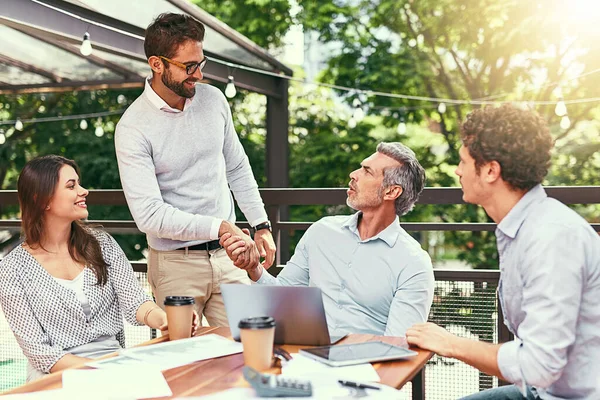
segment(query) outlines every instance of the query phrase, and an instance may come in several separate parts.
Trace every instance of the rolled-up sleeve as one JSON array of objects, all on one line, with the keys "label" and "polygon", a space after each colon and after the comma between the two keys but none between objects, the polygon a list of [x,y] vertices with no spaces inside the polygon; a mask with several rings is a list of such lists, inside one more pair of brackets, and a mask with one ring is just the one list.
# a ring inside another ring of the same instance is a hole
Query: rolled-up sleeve
[{"label": "rolled-up sleeve", "polygon": [[524,390],[526,385],[542,388],[547,388],[559,379],[567,363],[568,350],[575,343],[577,322],[584,279],[584,251],[577,233],[568,233],[568,227],[556,226],[546,230],[545,234],[533,239],[530,245],[523,265],[519,266],[523,279],[523,297],[521,306],[524,319],[519,325],[516,334],[517,339],[501,346],[498,355],[498,366],[504,377]]},{"label": "rolled-up sleeve", "polygon": [[103,240],[102,250],[105,260],[109,265],[109,280],[115,291],[118,301],[120,309],[126,321],[133,325],[143,325],[143,323],[137,321],[136,314],[139,307],[144,303],[152,300],[144,291],[137,279],[133,271],[132,267],[123,251],[111,235],[103,232]]},{"label": "rolled-up sleeve", "polygon": [[60,347],[52,344],[50,339],[38,321],[26,297],[25,292],[10,260],[5,260],[0,266],[0,303],[6,319],[18,343],[28,360],[34,368],[48,374],[53,365],[67,353]]}]

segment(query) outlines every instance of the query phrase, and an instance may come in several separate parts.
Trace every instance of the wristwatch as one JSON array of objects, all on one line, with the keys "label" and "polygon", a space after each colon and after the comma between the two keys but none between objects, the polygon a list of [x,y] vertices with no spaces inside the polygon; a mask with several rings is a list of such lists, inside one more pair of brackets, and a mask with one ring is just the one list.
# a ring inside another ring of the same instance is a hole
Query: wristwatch
[{"label": "wristwatch", "polygon": [[272,231],[271,223],[268,219],[266,222],[261,223],[257,225],[252,228],[254,234],[257,231],[264,229],[268,229],[271,233]]}]

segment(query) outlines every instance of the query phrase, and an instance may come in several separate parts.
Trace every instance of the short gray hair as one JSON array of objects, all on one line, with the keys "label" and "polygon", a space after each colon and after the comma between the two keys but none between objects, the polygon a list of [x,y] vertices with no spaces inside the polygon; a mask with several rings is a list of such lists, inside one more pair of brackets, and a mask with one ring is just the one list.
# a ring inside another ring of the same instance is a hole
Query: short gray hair
[{"label": "short gray hair", "polygon": [[406,146],[398,142],[381,142],[377,147],[377,152],[381,153],[401,163],[400,167],[392,168],[387,168],[384,172],[384,177],[381,190],[393,185],[397,185],[402,187],[402,192],[395,202],[396,214],[401,217],[412,210],[424,187],[426,178],[424,169],[420,164],[417,159],[414,152]]}]

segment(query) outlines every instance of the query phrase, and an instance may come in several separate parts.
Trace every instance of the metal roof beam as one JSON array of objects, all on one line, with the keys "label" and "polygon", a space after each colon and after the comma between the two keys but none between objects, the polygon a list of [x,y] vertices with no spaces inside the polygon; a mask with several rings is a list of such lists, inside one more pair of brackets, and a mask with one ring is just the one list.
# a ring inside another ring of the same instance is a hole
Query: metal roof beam
[{"label": "metal roof beam", "polygon": [[43,42],[59,48],[72,54],[78,57],[86,60],[93,64],[110,70],[126,78],[132,78],[141,77],[140,75],[133,71],[122,66],[106,60],[93,54],[86,56],[82,55],[77,47],[60,41],[42,36],[37,32],[27,31],[21,28],[16,28],[15,30],[28,35]]},{"label": "metal roof beam", "polygon": [[85,81],[67,81],[51,83],[12,85],[4,85],[0,84],[0,94],[44,93],[53,93],[75,91],[95,90],[120,89],[143,88],[144,84],[143,78],[135,78],[137,79],[119,80]]},{"label": "metal roof beam", "polygon": [[191,15],[203,23],[224,36],[260,59],[266,62],[272,66],[277,70],[291,76],[293,72],[290,68],[280,62],[272,56],[265,50],[247,38],[210,14],[198,7],[184,0],[166,0],[183,11]]},{"label": "metal roof beam", "polygon": [[[3,5],[0,9],[0,21],[8,26],[17,28],[23,26],[34,28],[41,30],[45,36],[50,35],[58,39],[63,39],[74,44],[80,44],[86,30],[90,33],[93,45],[101,50],[105,48],[144,57],[143,45],[144,29],[128,24],[124,22],[98,13],[83,7],[62,1],[50,0],[45,0],[38,2],[19,0],[2,0]],[[96,24],[107,25],[123,32],[117,32]],[[75,16],[68,15],[53,8],[56,8],[68,12]],[[86,20],[93,21],[95,24],[89,24]]]},{"label": "metal roof beam", "polygon": [[[3,6],[0,10],[0,22],[10,27],[39,36],[73,44],[79,45],[86,30],[89,29],[93,47],[117,55],[140,61],[146,61],[143,45],[144,30],[134,26],[98,13],[83,7],[57,0],[43,0],[48,4],[65,10],[83,18],[111,26],[122,31],[128,32],[132,35],[117,32],[97,26],[89,26],[88,23],[31,1],[17,0],[2,0]],[[269,96],[280,97],[279,82],[282,78],[270,76],[237,68],[234,74],[236,85],[241,88]],[[227,76],[232,73],[227,66],[209,61],[204,72],[207,79],[217,82],[227,83]],[[206,51],[207,56],[222,59],[227,59],[219,55]],[[31,85],[20,85],[22,89],[35,90]],[[0,91],[11,89],[0,87]]]},{"label": "metal roof beam", "polygon": [[58,82],[59,83],[63,81],[69,81],[69,79],[58,75],[53,72],[37,66],[17,60],[3,54],[0,54],[0,63],[11,65],[19,68],[25,71],[40,75],[49,79],[54,82]]}]

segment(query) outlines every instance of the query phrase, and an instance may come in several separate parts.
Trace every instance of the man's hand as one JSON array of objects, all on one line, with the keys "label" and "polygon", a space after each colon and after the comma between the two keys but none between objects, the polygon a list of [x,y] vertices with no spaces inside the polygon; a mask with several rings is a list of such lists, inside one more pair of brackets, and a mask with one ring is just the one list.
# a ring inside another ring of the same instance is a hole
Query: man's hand
[{"label": "man's hand", "polygon": [[432,351],[442,356],[451,357],[455,357],[456,340],[460,339],[443,328],[433,323],[424,323],[414,325],[406,331],[406,338],[408,343],[419,347],[423,349]]},{"label": "man's hand", "polygon": [[[258,250],[247,229],[242,230],[229,221],[224,220],[219,230],[220,244],[225,247],[228,255],[236,267],[247,270],[256,267],[260,261],[260,256]],[[237,237],[244,242],[243,251],[241,245],[236,248],[240,249],[234,256],[232,251],[227,251],[227,247],[223,245],[224,241],[223,236],[228,233]]]},{"label": "man's hand", "polygon": [[[226,251],[229,257],[234,261],[234,265],[238,266],[237,265],[237,259],[245,253],[246,249],[246,241],[242,237],[228,233],[226,233],[221,236],[220,243]],[[253,268],[245,268],[251,280],[256,281],[261,277],[263,270],[262,266],[258,264]]]},{"label": "man's hand", "polygon": [[273,264],[275,257],[276,247],[273,239],[272,234],[269,229],[263,229],[255,232],[254,239],[255,242],[260,255],[264,260],[262,266],[266,269],[270,268]]}]

